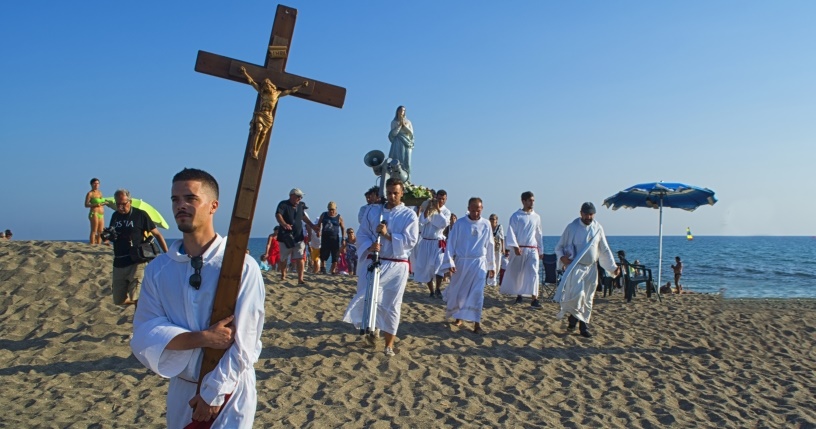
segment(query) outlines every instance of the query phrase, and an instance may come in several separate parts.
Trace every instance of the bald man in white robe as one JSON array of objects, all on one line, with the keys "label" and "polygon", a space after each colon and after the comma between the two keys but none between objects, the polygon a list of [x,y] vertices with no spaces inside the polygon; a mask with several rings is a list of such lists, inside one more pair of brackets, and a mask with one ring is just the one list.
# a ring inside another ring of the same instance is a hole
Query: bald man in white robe
[{"label": "bald man in white robe", "polygon": [[495,274],[495,265],[493,256],[494,246],[492,228],[489,222],[481,216],[483,205],[481,198],[474,197],[468,201],[468,215],[458,220],[450,229],[445,260],[443,267],[451,272],[451,284],[443,291],[443,297],[446,303],[446,317],[455,319],[454,326],[460,326],[465,321],[474,322],[473,333],[484,334],[481,324],[484,296],[485,278],[493,278]]}]

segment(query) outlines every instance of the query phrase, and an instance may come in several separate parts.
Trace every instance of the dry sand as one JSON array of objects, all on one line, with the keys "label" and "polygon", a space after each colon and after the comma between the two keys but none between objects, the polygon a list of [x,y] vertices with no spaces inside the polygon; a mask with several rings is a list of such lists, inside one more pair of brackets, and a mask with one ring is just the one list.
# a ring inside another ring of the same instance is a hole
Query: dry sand
[{"label": "dry sand", "polygon": [[[381,343],[376,351],[365,347],[352,327],[339,321],[356,285],[350,277],[307,275],[307,287],[276,281],[272,274],[265,274],[267,289],[264,349],[257,367],[259,400],[256,427],[574,427],[816,427],[816,366],[814,300],[726,300],[710,295],[668,296],[661,304],[640,294],[632,304],[625,304],[620,293],[608,299],[596,297],[592,340],[566,333],[562,322],[554,320],[556,305],[549,302],[539,312],[513,304],[490,287],[486,293],[483,323],[488,335],[478,336],[444,322],[443,301],[428,298],[425,287],[410,282],[405,297],[396,358],[384,357]],[[114,307],[109,296],[111,257],[109,248],[75,243],[34,241],[0,243],[0,381],[5,427],[162,427],[167,381],[149,372],[133,357],[128,346],[133,308]]]}]

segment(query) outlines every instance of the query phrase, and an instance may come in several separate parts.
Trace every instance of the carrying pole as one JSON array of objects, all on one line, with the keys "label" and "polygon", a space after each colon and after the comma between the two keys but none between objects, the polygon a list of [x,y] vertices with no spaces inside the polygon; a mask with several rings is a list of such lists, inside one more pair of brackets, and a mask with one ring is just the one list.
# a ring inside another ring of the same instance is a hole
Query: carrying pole
[{"label": "carrying pole", "polygon": [[[380,263],[379,252],[372,252],[372,261],[368,268],[370,279],[367,286],[364,303],[364,312],[359,334],[362,335],[376,336],[376,319],[378,304],[380,284]],[[379,221],[378,225],[385,223],[382,218],[384,205],[380,211]],[[380,244],[381,237],[378,232],[376,240],[376,244]]]},{"label": "carrying pole", "polygon": [[[658,276],[658,281],[655,287],[655,291],[657,294],[659,302],[662,302],[662,299],[660,295],[660,288],[662,285],[662,249],[663,221],[663,194],[660,195],[659,210],[659,253]],[[649,286],[647,283],[647,289]]]}]

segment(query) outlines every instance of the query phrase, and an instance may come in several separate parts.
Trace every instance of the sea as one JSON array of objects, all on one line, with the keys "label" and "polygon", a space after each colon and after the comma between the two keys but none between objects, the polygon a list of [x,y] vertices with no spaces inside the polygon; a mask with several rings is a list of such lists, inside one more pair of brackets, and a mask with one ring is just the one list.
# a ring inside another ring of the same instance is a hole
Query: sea
[{"label": "sea", "polygon": [[[683,236],[663,236],[662,283],[673,280],[672,266],[676,256],[680,257],[684,265],[681,283],[686,290],[698,293],[723,293],[724,298],[776,298],[781,299],[816,298],[816,237],[803,236],[795,237],[767,236],[695,236],[692,241]],[[623,249],[629,262],[637,260],[651,269],[656,285],[658,276],[659,240],[657,236],[610,236],[606,238],[614,253]],[[264,253],[267,238],[250,238],[249,245],[250,254],[257,257]],[[544,238],[545,251],[552,254],[559,237],[548,236]]]}]

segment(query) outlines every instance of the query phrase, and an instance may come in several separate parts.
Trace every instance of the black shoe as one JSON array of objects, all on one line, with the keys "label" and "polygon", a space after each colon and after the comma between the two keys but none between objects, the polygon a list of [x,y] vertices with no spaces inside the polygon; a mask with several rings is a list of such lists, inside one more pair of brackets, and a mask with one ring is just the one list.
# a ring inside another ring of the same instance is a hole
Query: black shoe
[{"label": "black shoe", "polygon": [[442,294],[440,290],[437,289],[435,293],[437,298],[442,298]]},{"label": "black shoe", "polygon": [[530,305],[531,307],[536,309],[541,308],[541,305],[538,299],[534,299],[531,303]]},{"label": "black shoe", "polygon": [[580,335],[586,338],[588,338],[592,337],[592,334],[587,330],[581,330],[580,333]]},{"label": "black shoe", "polygon": [[429,298],[435,298],[435,294],[434,292],[430,292]]},{"label": "black shoe", "polygon": [[568,325],[567,330],[569,331],[573,331],[576,327],[578,321],[574,316],[570,315],[569,314],[568,321],[569,322]]},{"label": "black shoe", "polygon": [[522,303],[523,299],[522,296],[519,295],[516,299],[514,303],[517,304],[518,304]]}]

